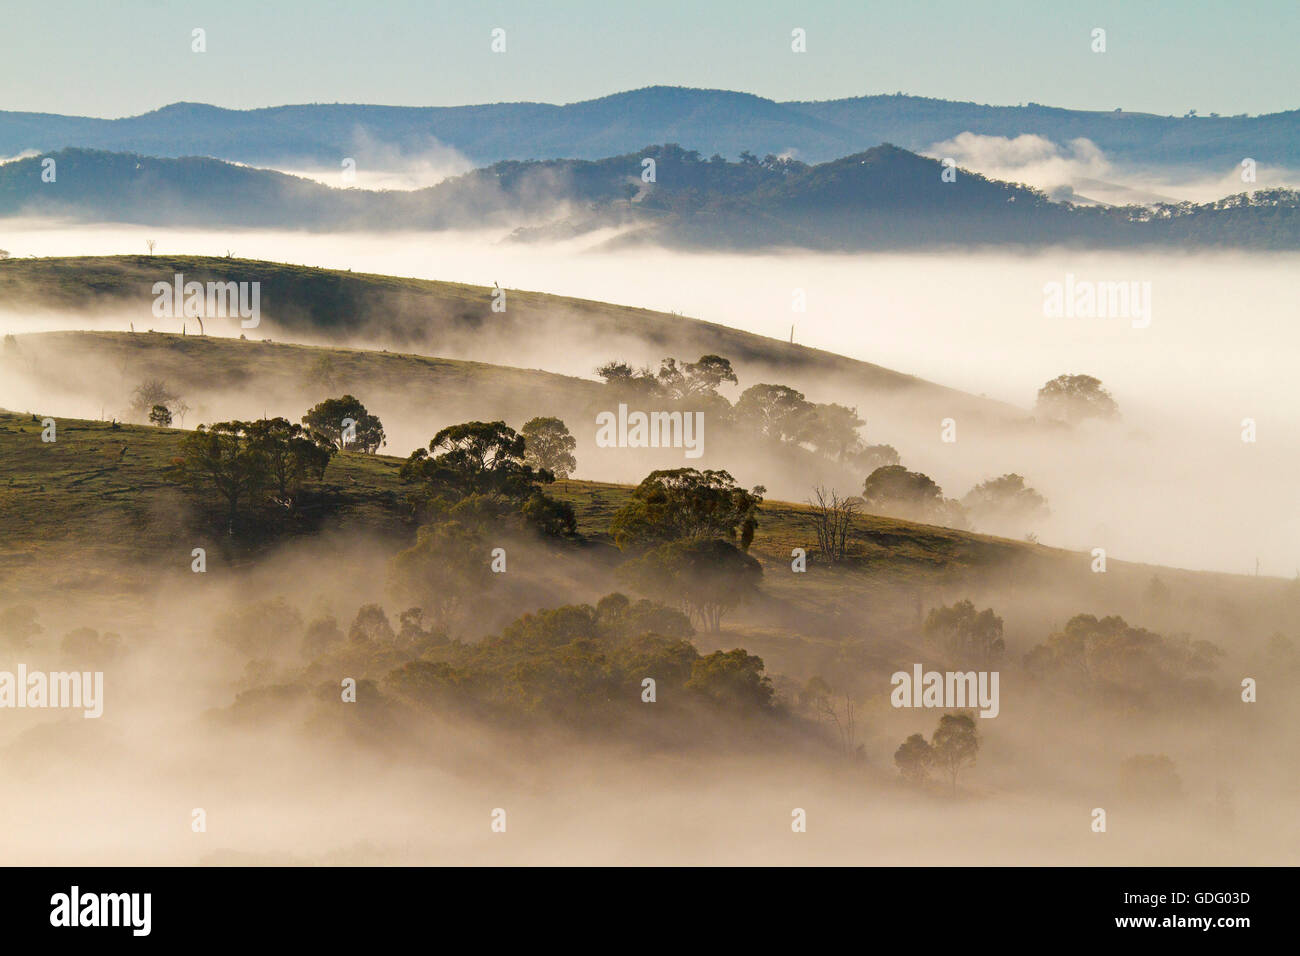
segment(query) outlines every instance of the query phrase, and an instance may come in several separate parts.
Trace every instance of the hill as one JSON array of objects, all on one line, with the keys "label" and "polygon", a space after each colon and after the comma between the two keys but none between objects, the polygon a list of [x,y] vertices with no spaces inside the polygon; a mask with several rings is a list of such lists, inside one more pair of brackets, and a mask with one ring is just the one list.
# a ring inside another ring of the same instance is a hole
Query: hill
[{"label": "hill", "polygon": [[[334,458],[304,520],[283,537],[246,544],[226,539],[220,522],[209,523],[191,496],[162,477],[185,433],[179,430],[60,418],[55,443],[42,442],[43,414],[0,414],[0,604],[49,596],[80,603],[106,600],[129,608],[153,586],[189,573],[191,548],[208,548],[210,573],[229,575],[271,560],[276,551],[301,540],[315,559],[347,552],[349,540],[370,539],[388,554],[409,544],[415,533],[397,474],[400,458],[346,453]],[[1142,596],[1155,572],[1174,598],[1171,611],[1196,621],[1196,631],[1224,640],[1221,630],[1235,616],[1265,604],[1284,612],[1295,587],[1282,580],[1160,568],[1113,561],[1106,575],[1088,574],[1089,555],[872,515],[859,515],[853,522],[851,560],[830,568],[813,561],[807,574],[790,573],[791,548],[816,549],[807,506],[769,500],[763,504],[752,552],[766,569],[760,602],[741,611],[734,625],[746,635],[746,646],[776,660],[814,657],[841,642],[859,639],[864,609],[884,634],[916,634],[922,608],[961,596],[1016,602],[1046,627],[1059,620],[1063,602],[1151,619],[1160,615]],[[546,575],[543,603],[550,606],[605,593],[617,555],[608,538],[609,519],[631,492],[629,486],[570,480],[552,485],[549,492],[573,504],[583,542],[551,548],[533,574]]]},{"label": "hill", "polygon": [[[795,383],[814,401],[851,400],[905,422],[962,413],[973,421],[1020,421],[1026,413],[1010,406],[964,393],[870,363],[677,315],[613,304],[511,289],[506,312],[492,312],[492,290],[463,284],[363,274],[241,259],[161,255],[0,260],[0,301],[6,308],[45,313],[99,313],[123,329],[131,321],[137,330],[181,331],[181,320],[154,318],[152,285],[183,275],[186,281],[260,282],[261,324],[246,334],[344,346],[360,344],[517,367],[522,360],[592,375],[598,362],[611,358],[656,366],[665,355],[691,361],[706,353],[730,358],[743,382]],[[209,333],[239,335],[239,322],[216,320]],[[585,357],[574,369],[574,356]]]},{"label": "hill", "polygon": [[[941,163],[887,144],[815,166],[771,154],[761,160],[751,154],[734,163],[669,144],[599,160],[506,161],[411,192],[337,189],[281,173],[201,158],[166,159],[72,148],[0,165],[0,216],[40,216],[156,225],[327,230],[427,230],[519,227],[517,238],[568,236],[613,227],[624,231],[618,242],[653,242],[676,248],[737,250],[794,247],[824,250],[911,249],[987,244],[1025,246],[1060,244],[1100,248],[1153,246],[1300,249],[1300,192],[1266,189],[1205,204],[1099,207],[1052,202],[1043,193],[962,170],[948,178]],[[47,161],[55,162],[53,182],[42,177]],[[654,161],[653,178],[644,163]]]},{"label": "hill", "polygon": [[[328,397],[351,393],[383,421],[389,452],[403,455],[427,442],[442,427],[470,420],[502,420],[516,429],[538,415],[560,417],[574,435],[580,475],[635,482],[654,467],[730,468],[745,485],[760,483],[780,494],[802,498],[813,485],[859,488],[865,475],[854,465],[791,442],[761,441],[718,409],[708,414],[696,458],[684,459],[680,448],[632,450],[602,447],[596,440],[598,414],[617,407],[620,397],[602,383],[543,371],[402,353],[156,332],[52,332],[13,336],[0,352],[0,402],[42,408],[59,415],[93,416],[125,422],[144,422],[146,410],[133,406],[136,389],[150,382],[165,390],[181,427],[222,420],[281,416],[296,421],[311,407]],[[872,435],[901,443],[903,424],[872,404]]]}]

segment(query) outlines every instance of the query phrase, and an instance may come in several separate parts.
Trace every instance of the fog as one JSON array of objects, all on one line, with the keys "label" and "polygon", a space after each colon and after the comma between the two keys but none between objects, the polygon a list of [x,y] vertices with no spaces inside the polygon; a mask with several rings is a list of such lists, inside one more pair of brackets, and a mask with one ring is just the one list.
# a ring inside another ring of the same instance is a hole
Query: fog
[{"label": "fog", "polygon": [[[691,637],[700,653],[742,647],[762,657],[779,699],[773,715],[706,711],[666,690],[658,703],[608,701],[610,724],[445,697],[409,698],[391,677],[415,652],[388,638],[308,653],[296,629],[248,646],[266,602],[281,600],[306,623],[333,616],[345,633],[363,605],[379,604],[394,625],[409,603],[391,587],[391,556],[412,544],[410,528],[385,534],[340,523],[254,551],[241,550],[173,488],[157,490],[144,518],[167,546],[127,561],[76,537],[45,541],[22,562],[0,563],[0,613],[30,605],[43,629],[25,648],[0,634],[0,668],[105,670],[104,717],[86,721],[78,712],[6,710],[0,734],[6,859],[15,864],[1141,864],[1294,864],[1300,844],[1293,808],[1297,657],[1268,643],[1274,633],[1293,638],[1298,594],[1288,579],[1300,564],[1293,475],[1298,456],[1294,256],[1129,254],[685,255],[664,250],[606,251],[607,233],[561,244],[511,243],[500,233],[324,236],[26,224],[0,234],[13,256],[141,253],[152,238],[158,253],[225,255],[469,283],[541,291],[669,311],[788,341],[841,353],[1011,405],[996,414],[950,392],[893,393],[845,375],[777,378],[817,401],[857,405],[870,443],[888,443],[957,498],[980,480],[1015,471],[1047,497],[1052,514],[1030,528],[1043,544],[1086,552],[1016,551],[1017,557],[865,574],[818,566],[793,575],[787,541],[762,522],[752,550],[765,567],[761,595],[729,615],[721,631]],[[578,439],[578,478],[635,482],[653,467],[722,467],[776,499],[803,501],[817,482],[857,494],[863,476],[801,450],[774,451],[739,435],[706,431],[704,457],[595,447],[593,409],[605,407],[593,369],[608,359],[658,363],[659,343],[587,334],[580,313],[494,337],[441,338],[450,353],[586,378],[590,390],[564,400],[515,385],[436,392],[434,378],[403,388],[363,379],[357,385],[390,434],[386,453],[403,455],[455,420],[561,413]],[[259,342],[245,342],[248,377],[235,385],[204,377],[161,337],[135,363],[51,338],[20,338],[21,357],[1,363],[0,407],[72,417],[122,418],[132,385],[164,370],[193,406],[185,423],[280,414],[295,420],[317,396],[295,376],[259,366]],[[891,708],[889,675],[899,668],[955,666],[922,638],[922,612],[967,597],[1005,620],[1000,715],[976,722],[983,747],[956,787],[905,785],[892,756],[908,735],[932,732],[941,711]],[[430,659],[472,647],[523,614],[628,590],[610,546],[557,546],[512,529],[480,543],[507,549],[511,572],[463,590],[464,606]],[[1123,694],[1081,678],[1053,684],[1032,675],[1024,657],[1077,614],[1114,615],[1166,637],[1211,642],[1223,653],[1201,671],[1172,644],[1162,671],[1127,665]],[[1037,387],[1060,373],[1096,374],[1116,397],[1123,419],[1065,429],[1028,422]],[[1067,279],[1151,283],[1151,314],[1137,318],[1045,318],[1044,285]],[[0,304],[0,334],[149,327],[138,313],[33,311]],[[1181,792],[1143,797],[1124,785],[1122,763],[1139,754],[1166,754],[1177,768]],[[814,675],[830,681],[834,708],[855,702],[857,731],[841,753],[835,725],[800,704],[800,688]],[[61,647],[61,637],[82,627],[121,634],[121,650],[101,662]],[[382,317],[319,345],[394,346]],[[270,308],[254,337],[299,340]],[[740,390],[781,372],[737,361]],[[40,492],[22,486],[0,496],[12,517]],[[1125,562],[1254,573],[1261,577],[1193,574]],[[1093,574],[1086,551],[1107,548],[1109,572]],[[1242,677],[1260,680],[1259,703],[1241,703]],[[190,573],[191,547],[208,548],[209,571]],[[340,681],[360,681],[356,704],[341,701]],[[1257,420],[1258,442],[1242,442],[1242,418]],[[1089,827],[1095,807],[1110,814],[1106,834]],[[940,438],[949,398],[957,441]],[[791,833],[794,810],[807,812],[807,833]],[[508,813],[505,833],[490,829],[494,809]],[[194,809],[206,811],[206,832],[191,829]],[[236,322],[209,332],[237,337]]]},{"label": "fog", "polygon": [[1242,166],[1234,166],[1208,173],[1204,167],[1138,166],[1115,162],[1091,140],[1080,137],[1060,145],[1034,133],[1005,137],[964,132],[955,137],[932,145],[924,154],[937,159],[953,158],[959,168],[972,170],[992,179],[1021,183],[1044,190],[1053,200],[1121,205],[1187,201],[1200,204],[1249,190],[1280,187],[1295,188],[1300,181],[1300,170],[1252,162],[1249,180]]},{"label": "fog", "polygon": [[358,128],[352,138],[349,155],[341,160],[338,165],[330,167],[290,159],[263,167],[317,181],[327,186],[373,190],[416,190],[436,185],[444,180],[470,171],[475,165],[457,150],[430,136],[406,149],[398,145],[377,140],[363,128]]},{"label": "fog", "polygon": [[[906,465],[931,475],[950,497],[959,497],[980,480],[1015,471],[1049,499],[1051,518],[1032,529],[1044,543],[1084,550],[1102,546],[1117,558],[1198,568],[1292,576],[1299,566],[1300,515],[1291,504],[1300,394],[1291,359],[1300,343],[1290,279],[1298,258],[1284,254],[1142,255],[1046,251],[1030,255],[685,255],[662,250],[602,251],[599,236],[567,243],[517,245],[498,234],[339,236],[273,233],[212,234],[105,226],[78,230],[26,224],[0,237],[14,256],[140,252],[147,237],[157,239],[157,251],[236,256],[556,293],[674,312],[787,341],[826,349],[1011,404],[1030,415],[1037,388],[1060,373],[1092,373],[1113,393],[1123,416],[1118,425],[1082,427],[1066,434],[969,422],[955,409],[957,442],[941,442],[942,402],[910,410],[906,401],[835,382],[776,378],[815,399],[858,406],[869,442],[894,444]],[[561,338],[553,328],[531,339],[464,340],[442,353],[593,378],[596,365],[613,357],[658,364],[658,346],[592,339],[570,326]],[[1075,281],[1150,283],[1150,316],[1142,318],[1045,318],[1044,285]],[[580,441],[578,477],[635,482],[646,467],[673,467],[668,458],[613,457],[596,453],[593,428],[570,423]],[[724,460],[708,455],[705,465],[729,468],[744,484],[765,484],[773,497],[802,501],[813,482],[765,460],[746,461],[742,453]],[[120,412],[103,393],[52,408],[49,393],[36,395],[13,376],[0,393],[0,405],[98,417]],[[0,307],[0,333],[91,327],[126,329],[128,317],[17,313]],[[389,453],[401,455],[426,442],[435,424],[402,402],[372,403],[390,429]],[[259,414],[267,394],[234,394],[229,409],[212,402],[200,415]],[[297,419],[305,394],[286,395],[275,412]],[[816,477],[852,494],[855,478],[829,471]],[[768,380],[766,369],[747,375],[740,363],[741,388]],[[1258,442],[1242,442],[1242,421],[1257,422]],[[256,334],[278,337],[273,312]],[[794,290],[804,290],[807,311],[793,311]]]},{"label": "fog", "polygon": [[[576,730],[538,716],[515,728],[446,705],[394,710],[376,653],[310,660],[291,646],[250,658],[232,648],[222,615],[282,596],[306,618],[335,614],[344,628],[359,605],[378,600],[394,619],[399,608],[382,584],[391,543],[329,532],[318,541],[287,544],[254,566],[227,569],[214,542],[209,575],[158,568],[129,604],[80,588],[74,596],[37,586],[17,596],[0,587],[0,609],[17,597],[37,606],[45,632],[26,652],[0,652],[0,668],[104,667],[105,715],[97,721],[51,711],[6,711],[0,750],[12,771],[0,787],[0,803],[15,822],[4,839],[5,858],[17,865],[374,864],[1139,864],[1294,864],[1300,835],[1291,806],[1295,703],[1282,673],[1264,674],[1260,635],[1295,612],[1294,600],[1275,587],[1233,596],[1238,616],[1232,628],[1197,598],[1211,595],[1203,584],[1170,576],[1173,600],[1157,608],[1136,596],[1146,576],[1119,568],[1103,588],[1083,569],[1028,580],[1016,573],[947,587],[995,607],[1008,623],[1000,716],[976,722],[984,745],[955,797],[940,788],[918,792],[899,783],[890,755],[906,734],[931,730],[938,713],[890,709],[888,671],[911,660],[933,660],[908,629],[889,622],[887,594],[865,602],[851,587],[835,599],[848,611],[837,628],[804,619],[763,652],[770,673],[787,682],[825,673],[839,687],[857,687],[862,757],[850,761],[831,747],[831,729],[802,718],[711,718],[708,724],[668,722],[655,733],[624,733],[594,725]],[[1031,683],[1017,661],[1070,612],[1104,608],[1171,632],[1189,626],[1196,637],[1213,636],[1228,653],[1213,675],[1213,696],[1116,709],[1099,698],[1061,696]],[[592,600],[614,582],[599,560],[548,555],[526,540],[505,536],[519,580],[470,597],[468,617],[456,631],[470,640],[535,602],[534,584],[558,603]],[[802,587],[768,560],[767,604],[740,612],[722,635],[696,635],[701,648],[755,645],[774,608]],[[1168,753],[1177,765],[1183,795],[1136,801],[1119,783],[1120,762],[1137,753]],[[123,651],[106,664],[58,654],[58,635],[85,625],[122,633]],[[880,660],[844,674],[826,670],[833,644],[875,647]],[[296,683],[323,689],[286,703],[271,697],[231,708],[237,694]],[[388,704],[363,691],[356,704],[341,704],[337,688],[341,676],[379,679]],[[1237,674],[1259,675],[1266,689],[1258,705],[1233,704]],[[1107,834],[1091,832],[1089,815],[1099,806],[1110,814]],[[795,808],[807,812],[807,833],[790,833]],[[507,832],[490,830],[490,813],[506,810]],[[203,833],[190,828],[196,807],[206,813]]]}]

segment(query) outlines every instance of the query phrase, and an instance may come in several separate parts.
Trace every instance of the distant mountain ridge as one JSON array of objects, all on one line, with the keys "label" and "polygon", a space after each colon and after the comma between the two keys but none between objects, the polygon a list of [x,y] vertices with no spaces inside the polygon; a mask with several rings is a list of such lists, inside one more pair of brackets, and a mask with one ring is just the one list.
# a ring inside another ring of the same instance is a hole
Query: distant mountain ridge
[{"label": "distant mountain ridge", "polygon": [[[1052,202],[1040,191],[961,170],[947,177],[942,163],[887,144],[816,166],[771,155],[733,163],[668,144],[596,161],[566,160],[498,163],[417,191],[376,191],[331,188],[310,180],[207,158],[168,159],[73,148],[0,165],[0,216],[38,216],[171,226],[352,230],[511,228],[517,241],[566,237],[614,227],[621,231],[613,243],[653,242],[676,248],[736,250],[793,247],[833,251],[932,248],[944,246],[1061,244],[1095,248],[1196,247],[1300,249],[1300,191],[1262,190],[1210,203],[1102,208]],[[56,173],[51,182],[41,175],[51,159]]]},{"label": "distant mountain ridge", "polygon": [[648,143],[674,142],[705,154],[737,159],[741,152],[788,154],[813,164],[860,152],[885,141],[916,152],[963,132],[1005,137],[1032,133],[1062,144],[1079,137],[1088,138],[1117,163],[1228,172],[1246,156],[1263,165],[1300,166],[1300,110],[1257,116],[1166,117],[1143,113],[1068,110],[1038,105],[994,106],[894,94],[811,102],[780,102],[741,92],[655,86],[564,105],[525,102],[442,107],[399,107],[353,104],[309,104],[236,111],[197,103],[175,103],[144,115],[109,120],[35,113],[0,112],[0,155],[78,147],[174,158],[198,155],[260,165],[308,161],[336,168],[344,157],[366,158],[368,148],[419,156],[435,145],[452,148],[476,166],[508,160],[593,159],[626,153]]}]

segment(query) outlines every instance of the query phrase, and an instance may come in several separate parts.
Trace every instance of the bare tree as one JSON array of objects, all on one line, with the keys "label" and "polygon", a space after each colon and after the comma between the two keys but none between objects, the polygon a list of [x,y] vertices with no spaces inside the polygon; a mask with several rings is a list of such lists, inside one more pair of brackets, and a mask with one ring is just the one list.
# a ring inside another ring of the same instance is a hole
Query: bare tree
[{"label": "bare tree", "polygon": [[146,242],[149,254],[152,255],[154,251],[156,240],[148,239]]},{"label": "bare tree", "polygon": [[819,552],[831,563],[843,560],[847,555],[848,536],[861,502],[859,498],[841,498],[834,490],[828,491],[819,486],[813,489],[814,498],[808,500],[818,541]]},{"label": "bare tree", "polygon": [[819,721],[828,724],[835,729],[841,751],[848,757],[860,756],[863,748],[860,742],[853,696],[846,691],[838,692],[819,676],[813,676],[799,693],[800,704]]},{"label": "bare tree", "polygon": [[171,407],[178,397],[162,380],[152,379],[141,383],[132,394],[130,408],[137,420],[146,420],[150,410],[156,405]]}]

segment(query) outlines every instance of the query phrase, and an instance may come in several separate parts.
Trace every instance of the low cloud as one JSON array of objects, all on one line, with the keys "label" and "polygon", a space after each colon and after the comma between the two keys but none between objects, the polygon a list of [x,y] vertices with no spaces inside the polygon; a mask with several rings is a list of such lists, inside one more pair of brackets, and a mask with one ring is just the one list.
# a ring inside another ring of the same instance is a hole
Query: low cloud
[{"label": "low cloud", "polygon": [[[406,191],[427,188],[473,169],[475,164],[460,152],[430,135],[415,144],[398,144],[381,141],[363,127],[357,126],[346,154],[341,154],[337,165],[323,166],[317,163],[300,163],[290,160],[267,167],[289,174],[314,180],[330,187]],[[350,159],[354,164],[349,174],[345,172],[345,161]]]},{"label": "low cloud", "polygon": [[1022,183],[1044,190],[1053,200],[1123,205],[1181,201],[1206,202],[1245,191],[1276,187],[1294,187],[1300,183],[1300,171],[1259,164],[1254,182],[1242,182],[1240,167],[1231,167],[1218,176],[1182,175],[1173,169],[1133,168],[1112,161],[1098,145],[1086,138],[1075,138],[1061,145],[1037,134],[1005,137],[964,132],[955,137],[933,144],[924,154],[938,159],[951,158],[961,167],[993,179]]}]

